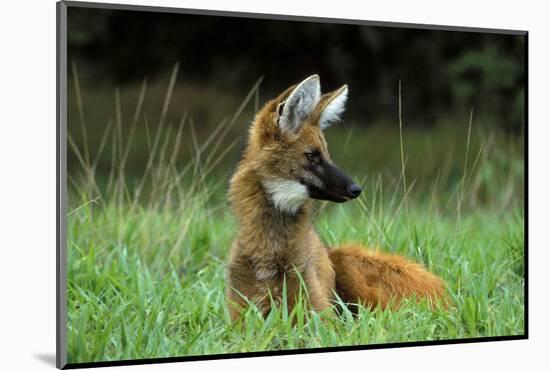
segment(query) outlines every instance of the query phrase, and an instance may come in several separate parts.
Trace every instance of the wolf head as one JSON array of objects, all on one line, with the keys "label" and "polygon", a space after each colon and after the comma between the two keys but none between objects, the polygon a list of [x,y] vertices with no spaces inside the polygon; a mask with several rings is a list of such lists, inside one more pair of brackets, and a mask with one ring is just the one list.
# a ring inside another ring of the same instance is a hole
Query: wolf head
[{"label": "wolf head", "polygon": [[257,115],[255,122],[251,128],[248,148],[246,154],[246,159],[252,166],[266,193],[278,210],[289,213],[295,213],[308,198],[342,202],[358,197],[362,188],[333,163],[330,157],[323,130],[339,120],[345,108],[349,88],[345,85],[332,92],[321,95],[319,75],[314,75],[291,87],[269,102],[264,107]]}]

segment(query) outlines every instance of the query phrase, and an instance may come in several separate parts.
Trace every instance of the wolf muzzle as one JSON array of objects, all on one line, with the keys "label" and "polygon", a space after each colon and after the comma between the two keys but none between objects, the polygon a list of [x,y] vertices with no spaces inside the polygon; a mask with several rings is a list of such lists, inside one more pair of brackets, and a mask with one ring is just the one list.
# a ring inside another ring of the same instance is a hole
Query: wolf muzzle
[{"label": "wolf muzzle", "polygon": [[324,162],[323,164],[314,166],[308,169],[322,182],[321,186],[305,183],[310,197],[314,199],[325,200],[336,202],[344,202],[358,197],[362,191],[361,187],[342,171],[332,163]]}]

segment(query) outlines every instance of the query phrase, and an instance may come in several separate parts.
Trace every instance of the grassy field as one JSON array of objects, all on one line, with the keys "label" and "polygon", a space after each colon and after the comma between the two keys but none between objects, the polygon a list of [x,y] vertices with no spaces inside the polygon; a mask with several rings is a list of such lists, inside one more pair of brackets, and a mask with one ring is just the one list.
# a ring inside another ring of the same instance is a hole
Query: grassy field
[{"label": "grassy field", "polygon": [[[183,118],[181,127],[164,125],[168,103],[153,131],[145,125],[124,126],[119,116],[95,141],[80,132],[78,121],[70,122],[70,150],[68,230],[68,357],[69,363],[306,348],[524,334],[524,267],[523,154],[522,138],[511,139],[464,117],[464,124],[427,131],[406,129],[400,134],[398,124],[359,129],[352,125],[331,129],[327,136],[334,159],[360,182],[365,191],[359,199],[343,204],[321,203],[315,225],[325,243],[334,247],[346,241],[356,241],[421,262],[447,282],[453,308],[432,310],[424,304],[409,300],[397,310],[361,310],[356,319],[346,309],[342,315],[322,317],[299,304],[292,312],[276,307],[265,320],[252,306],[241,321],[231,324],[225,302],[225,259],[236,228],[224,195],[229,175],[238,158],[237,141],[243,137],[250,117],[240,117],[245,108],[255,102],[254,88],[219,128],[203,136],[195,134],[190,118]],[[145,154],[138,173],[129,165],[135,145]],[[139,103],[134,116],[141,117]],[[170,102],[170,88],[164,102]],[[111,164],[102,170],[101,162]]]}]

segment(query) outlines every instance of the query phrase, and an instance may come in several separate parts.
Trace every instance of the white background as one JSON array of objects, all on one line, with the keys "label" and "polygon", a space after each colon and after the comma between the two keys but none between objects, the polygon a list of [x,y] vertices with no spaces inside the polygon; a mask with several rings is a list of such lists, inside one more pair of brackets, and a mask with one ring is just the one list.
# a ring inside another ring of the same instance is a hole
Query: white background
[{"label": "white background", "polygon": [[[1,9],[0,78],[0,308],[0,368],[53,368],[55,351],[55,186],[56,182],[55,151],[56,133],[55,114],[55,23],[55,4],[54,0],[22,1],[4,1]],[[544,8],[543,2],[468,1],[357,1],[281,0],[264,2],[241,0],[165,1],[127,0],[136,4],[359,19],[529,30],[529,198],[529,225],[530,339],[521,341],[362,351],[355,352],[284,356],[126,367],[133,369],[201,369],[314,368],[394,368],[399,367],[430,369],[496,368],[509,369],[548,367],[549,333],[549,288],[550,259],[547,220],[549,179],[547,158],[550,136],[549,58],[550,46],[548,10]]]}]

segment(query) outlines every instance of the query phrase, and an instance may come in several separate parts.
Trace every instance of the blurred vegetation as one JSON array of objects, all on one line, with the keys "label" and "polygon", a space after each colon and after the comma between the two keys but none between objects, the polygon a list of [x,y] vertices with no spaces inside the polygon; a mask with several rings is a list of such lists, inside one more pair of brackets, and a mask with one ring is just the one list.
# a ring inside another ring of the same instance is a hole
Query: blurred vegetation
[{"label": "blurred vegetation", "polygon": [[68,26],[69,60],[77,64],[84,84],[91,89],[139,84],[145,75],[151,82],[164,79],[168,70],[179,60],[181,76],[186,88],[194,87],[200,91],[210,88],[230,96],[242,96],[260,76],[266,77],[262,86],[263,97],[269,97],[311,74],[319,72],[325,92],[346,83],[350,85],[351,97],[347,117],[356,125],[367,126],[378,121],[390,121],[396,116],[398,80],[402,82],[404,95],[403,108],[409,126],[432,127],[438,123],[439,117],[475,108],[477,115],[491,117],[493,124],[511,133],[518,134],[524,131],[524,36],[492,33],[446,31],[261,19],[80,8],[68,8]]},{"label": "blurred vegetation", "polygon": [[[498,148],[507,145],[523,150],[525,109],[524,104],[524,36],[494,33],[465,32],[227,17],[69,7],[68,19],[69,93],[69,130],[76,145],[97,149],[106,130],[116,127],[123,136],[130,135],[133,142],[125,162],[125,173],[131,177],[143,170],[151,140],[164,113],[163,124],[175,133],[185,116],[185,134],[191,129],[199,142],[229,120],[253,84],[263,76],[261,85],[224,137],[223,146],[237,141],[235,150],[229,152],[216,170],[224,175],[235,165],[244,142],[247,128],[260,106],[292,84],[313,73],[320,73],[323,91],[327,91],[346,83],[350,86],[350,97],[345,115],[345,130],[332,129],[327,134],[334,147],[354,152],[363,164],[362,173],[395,172],[400,166],[397,142],[398,84],[402,83],[402,102],[405,134],[408,147],[407,175],[430,184],[440,171],[449,171],[453,183],[462,171],[470,110],[474,110],[471,149],[486,145]],[[178,162],[189,161],[193,149],[193,138],[186,134],[175,155]],[[97,172],[107,175],[112,167],[112,142],[98,159]],[[165,110],[166,91],[174,64],[178,65],[177,76],[171,89],[170,108]],[[76,171],[79,167],[73,152],[69,150],[69,168]],[[341,148],[342,137],[352,136],[355,140],[346,140],[352,147]],[[87,139],[82,136],[82,124],[88,128]],[[135,107],[141,101],[138,117]]]},{"label": "blurred vegetation", "polygon": [[[71,141],[82,153],[77,156],[74,150],[69,150],[68,167],[75,184],[82,175],[82,156],[95,159],[94,173],[100,186],[107,186],[109,177],[117,170],[117,161],[124,152],[124,174],[128,186],[132,191],[145,170],[156,142],[157,148],[171,148],[170,157],[175,167],[186,166],[194,160],[199,143],[207,142],[211,145],[201,149],[209,159],[216,158],[215,165],[209,171],[210,176],[221,182],[215,197],[216,202],[224,201],[226,184],[246,143],[248,128],[259,105],[263,83],[256,83],[254,90],[239,96],[205,86],[194,86],[179,82],[177,65],[169,76],[172,80],[154,84],[128,85],[120,89],[114,88],[90,89],[83,87],[73,77],[69,92],[69,133]],[[404,114],[403,132],[405,167],[406,176],[414,186],[409,196],[429,198],[434,191],[438,193],[438,199],[456,196],[456,188],[466,174],[474,187],[471,199],[472,205],[489,206],[493,203],[523,204],[524,190],[524,134],[510,135],[499,129],[491,117],[479,117],[475,111],[443,116],[429,129],[408,124],[408,116]],[[379,178],[386,183],[394,184],[402,169],[398,115],[391,120],[376,120],[367,128],[346,117],[344,122],[325,131],[332,158],[341,168],[361,179]],[[218,158],[213,146],[227,150]],[[193,182],[193,176],[181,180]],[[72,76],[79,75],[75,66]],[[212,101],[216,102],[216,109],[212,109]]]}]

